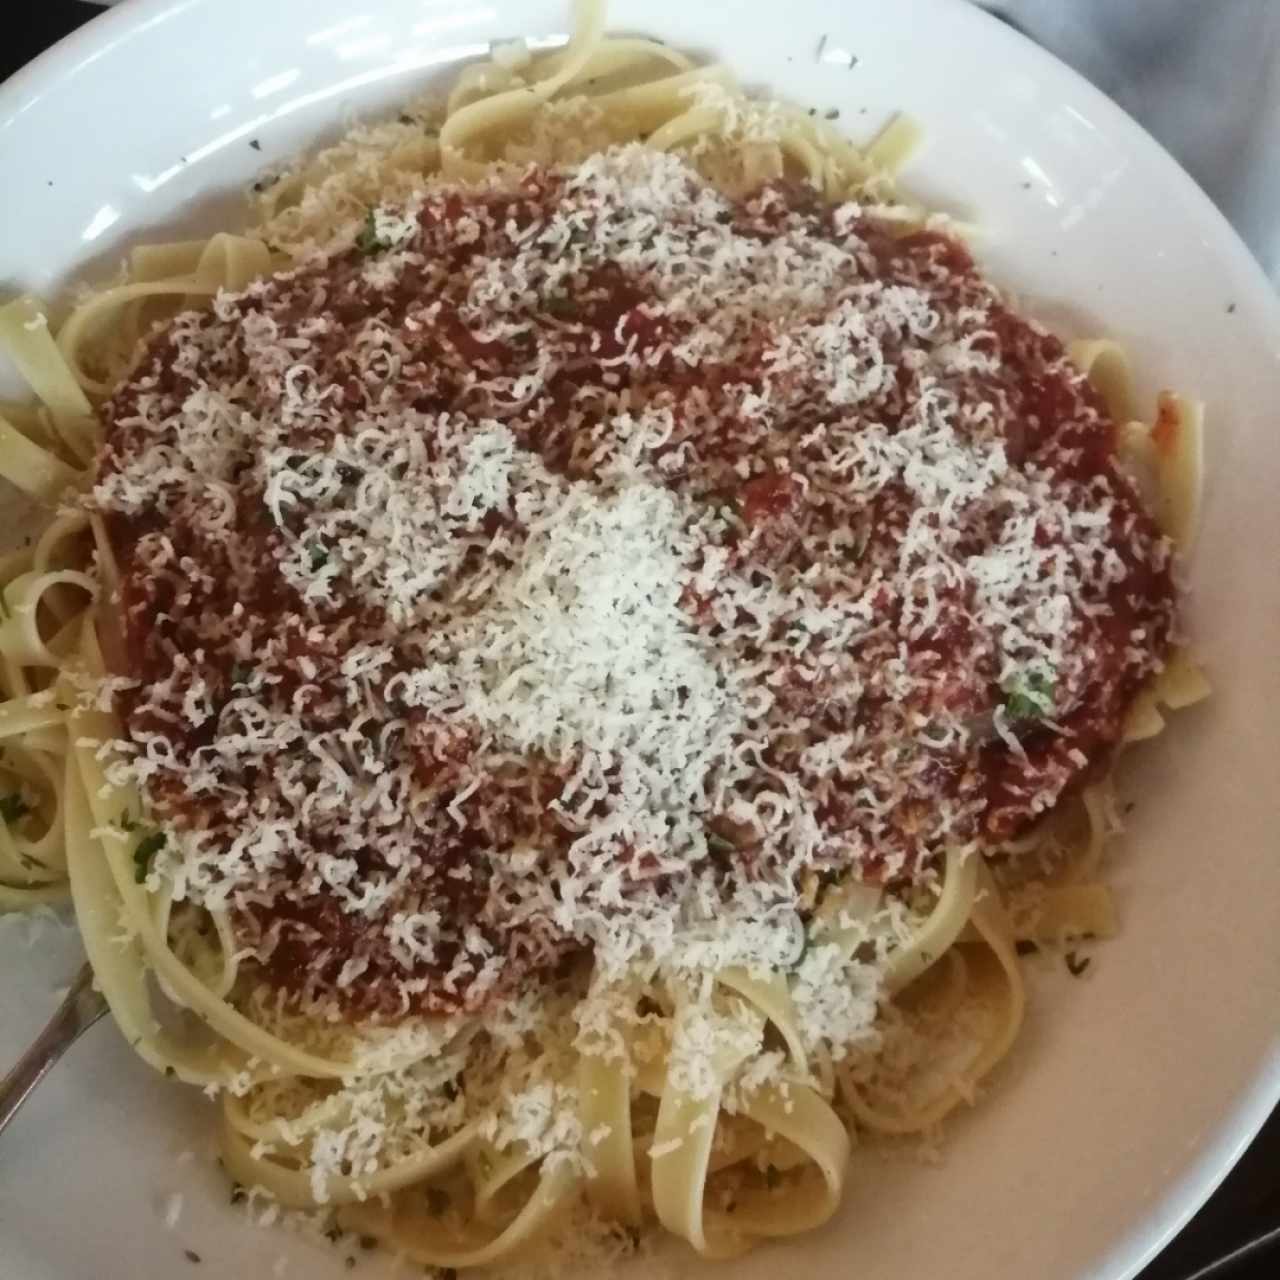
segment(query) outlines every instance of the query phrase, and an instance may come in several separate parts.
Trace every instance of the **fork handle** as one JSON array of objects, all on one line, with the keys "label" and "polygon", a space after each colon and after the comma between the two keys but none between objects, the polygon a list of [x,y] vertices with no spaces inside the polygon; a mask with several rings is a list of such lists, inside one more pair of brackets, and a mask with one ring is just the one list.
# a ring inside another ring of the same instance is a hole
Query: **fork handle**
[{"label": "fork handle", "polygon": [[105,1013],[107,1006],[102,996],[93,989],[91,968],[86,964],[62,1002],[44,1029],[0,1084],[0,1134],[5,1129],[30,1094],[53,1066],[82,1033]]}]

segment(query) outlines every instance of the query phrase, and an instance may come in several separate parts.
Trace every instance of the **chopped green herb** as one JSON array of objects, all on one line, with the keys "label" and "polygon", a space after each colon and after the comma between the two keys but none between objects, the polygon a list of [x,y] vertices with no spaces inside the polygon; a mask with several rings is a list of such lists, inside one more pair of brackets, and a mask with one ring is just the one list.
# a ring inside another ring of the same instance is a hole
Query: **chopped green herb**
[{"label": "chopped green herb", "polygon": [[712,831],[707,831],[706,836],[706,842],[710,853],[719,856],[729,855],[736,852],[736,845],[730,840]]},{"label": "chopped green herb", "polygon": [[378,235],[376,215],[372,209],[367,213],[364,225],[355,238],[355,246],[359,252],[367,257],[391,248],[390,242],[384,240]]},{"label": "chopped green herb", "polygon": [[152,832],[141,840],[135,848],[133,856],[135,867],[135,882],[141,884],[145,881],[153,858],[166,845],[166,836],[161,832]]},{"label": "chopped green herb", "polygon": [[1053,692],[1054,682],[1052,676],[1042,671],[1032,671],[1021,681],[1008,683],[1003,689],[1007,697],[1005,707],[1008,718],[1013,722],[1045,718],[1054,710]]},{"label": "chopped green herb", "polygon": [[314,542],[308,545],[309,565],[312,572],[316,572],[328,562],[328,550],[322,543]]},{"label": "chopped green herb", "polygon": [[6,825],[12,825],[31,812],[31,808],[23,796],[18,793],[10,793],[0,798],[0,817]]}]

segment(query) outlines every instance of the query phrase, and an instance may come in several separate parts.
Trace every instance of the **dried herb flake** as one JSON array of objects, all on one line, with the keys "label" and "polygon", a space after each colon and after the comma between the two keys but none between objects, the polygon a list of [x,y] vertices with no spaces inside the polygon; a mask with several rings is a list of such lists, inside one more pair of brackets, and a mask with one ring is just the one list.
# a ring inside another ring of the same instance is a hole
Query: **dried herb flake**
[{"label": "dried herb flake", "polygon": [[141,840],[135,848],[133,856],[135,871],[135,882],[141,884],[145,882],[152,861],[155,855],[163,849],[166,843],[166,835],[162,832],[152,832]]},{"label": "dried herb flake", "polygon": [[13,825],[31,812],[31,807],[22,795],[16,792],[0,797],[0,819],[7,825]]},{"label": "dried herb flake", "polygon": [[570,319],[577,317],[578,313],[578,308],[575,302],[566,295],[561,294],[548,297],[544,305],[546,311],[557,318]]},{"label": "dried herb flake", "polygon": [[379,236],[375,212],[371,210],[367,213],[364,225],[355,238],[355,246],[359,252],[366,256],[370,256],[388,249],[392,247],[390,242],[383,239]]}]

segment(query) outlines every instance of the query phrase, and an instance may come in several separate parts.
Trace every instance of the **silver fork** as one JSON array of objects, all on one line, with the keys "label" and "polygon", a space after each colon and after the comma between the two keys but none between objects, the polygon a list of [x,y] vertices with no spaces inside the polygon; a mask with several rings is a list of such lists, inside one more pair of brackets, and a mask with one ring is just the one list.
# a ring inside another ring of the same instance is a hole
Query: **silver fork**
[{"label": "silver fork", "polygon": [[107,1012],[106,1000],[93,988],[91,968],[87,962],[81,969],[66,996],[46,1026],[19,1061],[0,1083],[0,1134],[4,1130],[31,1093],[53,1066],[80,1035]]}]

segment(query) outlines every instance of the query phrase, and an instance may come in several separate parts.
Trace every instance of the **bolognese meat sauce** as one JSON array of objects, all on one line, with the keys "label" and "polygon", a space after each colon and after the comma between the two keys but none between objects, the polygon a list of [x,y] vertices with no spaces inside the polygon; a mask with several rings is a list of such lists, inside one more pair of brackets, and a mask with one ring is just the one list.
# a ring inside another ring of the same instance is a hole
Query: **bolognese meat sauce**
[{"label": "bolognese meat sauce", "polygon": [[1170,549],[1116,465],[1116,424],[1056,338],[1014,312],[952,237],[927,230],[901,235],[871,207],[821,204],[808,189],[778,184],[730,201],[681,160],[629,146],[563,170],[530,169],[469,188],[437,185],[410,208],[372,211],[352,245],[181,315],[157,333],[107,407],[109,434],[95,491],[120,563],[129,685],[117,705],[150,808],[181,844],[186,893],[227,910],[260,978],[302,1006],[370,1019],[478,1006],[589,943],[576,923],[739,877],[793,883],[812,870],[909,883],[952,845],[998,842],[1023,830],[1108,755],[1134,693],[1162,664],[1176,616]]}]

